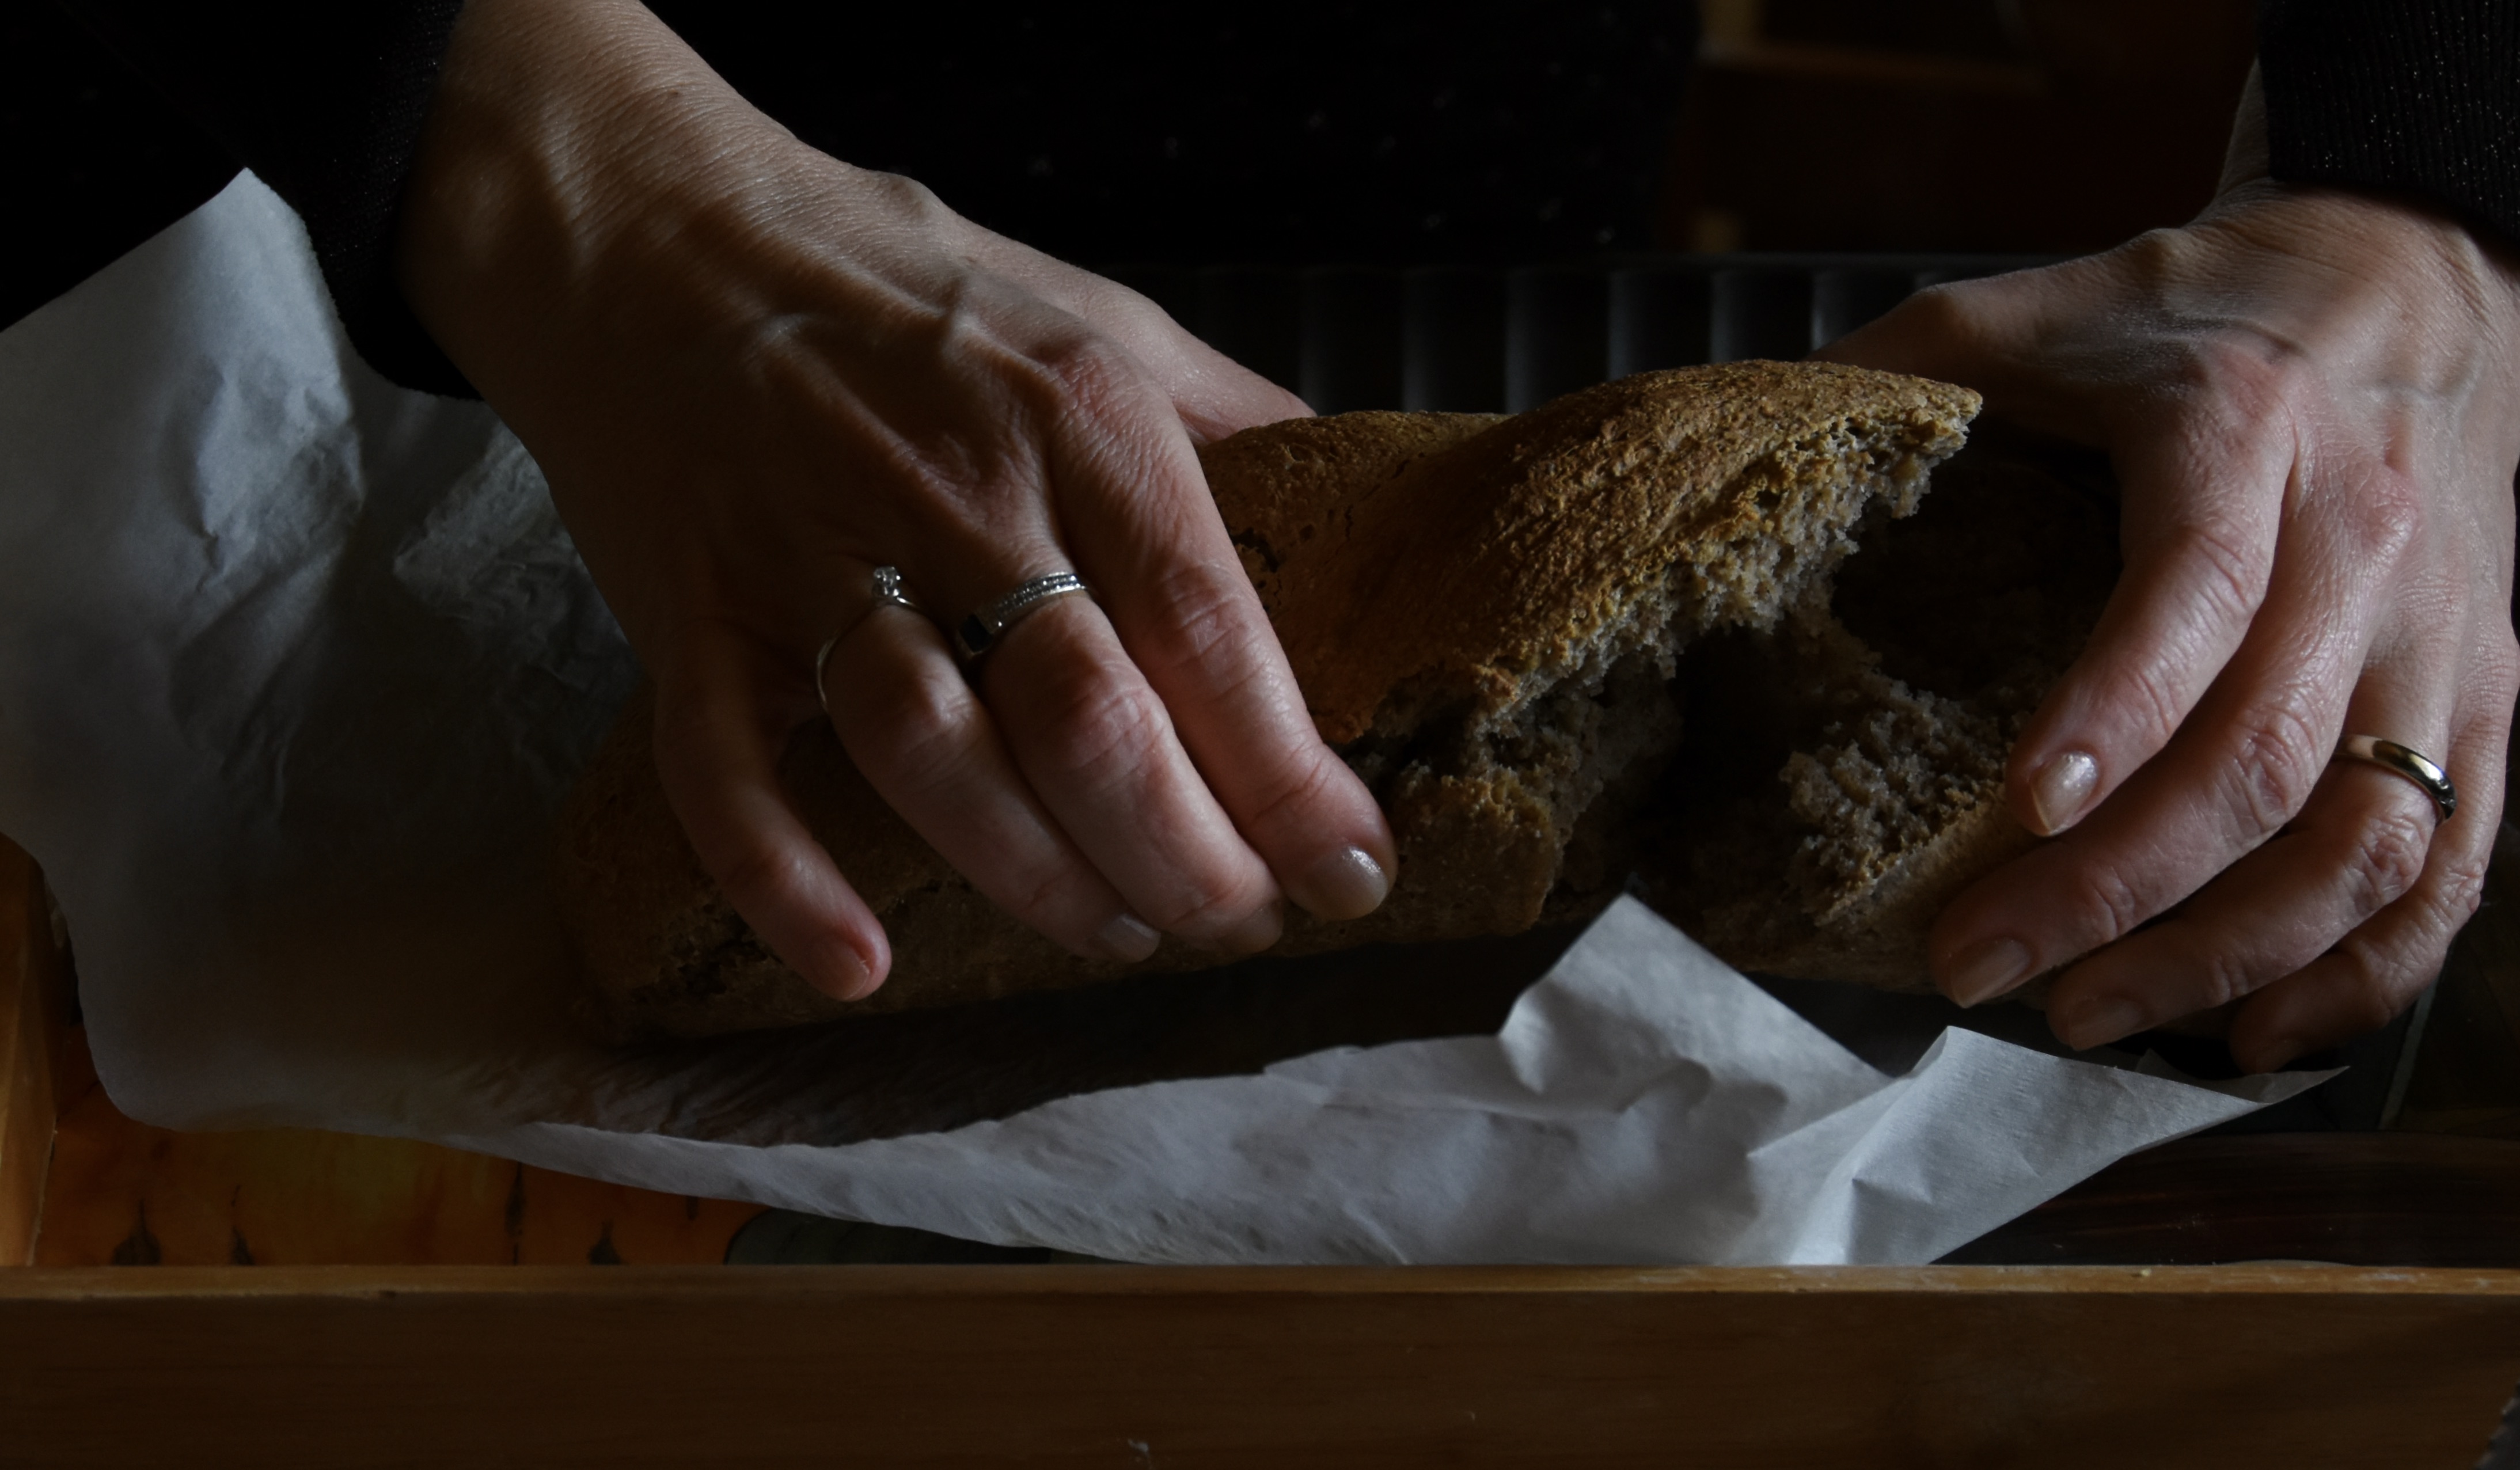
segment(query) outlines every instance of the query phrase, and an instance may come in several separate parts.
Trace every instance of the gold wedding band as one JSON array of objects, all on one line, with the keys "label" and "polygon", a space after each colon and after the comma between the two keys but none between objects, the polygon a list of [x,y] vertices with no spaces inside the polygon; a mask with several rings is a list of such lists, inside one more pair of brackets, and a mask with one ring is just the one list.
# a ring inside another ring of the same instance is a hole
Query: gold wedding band
[{"label": "gold wedding band", "polygon": [[1070,595],[1092,596],[1091,589],[1073,572],[1056,572],[1028,579],[1008,594],[969,614],[956,627],[955,646],[966,665],[973,664],[993,647],[1017,621],[1051,601]]},{"label": "gold wedding band", "polygon": [[2421,788],[2434,804],[2440,821],[2447,821],[2455,813],[2457,798],[2455,787],[2441,766],[2408,746],[2391,740],[2359,735],[2345,736],[2338,747],[2337,758],[2368,764],[2397,774]]},{"label": "gold wedding band", "polygon": [[[906,594],[898,567],[887,565],[874,568],[872,578],[874,607],[888,605],[924,615],[923,610]],[[825,670],[829,657],[838,642],[858,625],[854,621],[825,641],[817,650],[813,663],[813,682],[819,703],[828,717],[829,707],[824,682]]]}]

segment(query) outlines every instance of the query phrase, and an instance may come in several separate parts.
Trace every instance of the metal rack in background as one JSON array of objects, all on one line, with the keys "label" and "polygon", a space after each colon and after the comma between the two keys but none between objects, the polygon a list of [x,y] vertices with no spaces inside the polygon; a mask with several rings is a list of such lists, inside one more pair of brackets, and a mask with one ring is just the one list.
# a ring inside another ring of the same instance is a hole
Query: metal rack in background
[{"label": "metal rack in background", "polygon": [[1145,293],[1211,345],[1296,392],[1320,413],[1380,408],[1467,412],[1520,412],[1567,391],[1641,371],[1753,358],[1795,359],[1873,320],[1923,287],[2048,263],[2052,256],[1928,254],[1732,254],[1654,257],[1604,264],[1499,269],[1435,265],[1411,269],[1122,266],[1106,273]]}]

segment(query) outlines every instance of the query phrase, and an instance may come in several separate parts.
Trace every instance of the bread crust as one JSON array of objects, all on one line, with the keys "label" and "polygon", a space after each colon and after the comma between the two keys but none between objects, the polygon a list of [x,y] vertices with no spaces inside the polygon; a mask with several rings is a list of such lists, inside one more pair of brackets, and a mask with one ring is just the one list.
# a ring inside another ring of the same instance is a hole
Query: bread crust
[{"label": "bread crust", "polygon": [[[1932,466],[1958,449],[1979,398],[1955,385],[1830,364],[1749,362],[1637,376],[1569,395],[1447,447],[1418,455],[1369,492],[1341,497],[1310,518],[1320,533],[1277,548],[1279,564],[1265,600],[1323,736],[1335,746],[1422,718],[1425,708],[1456,698],[1490,710],[1511,699],[1531,677],[1562,670],[1608,628],[1687,602],[1685,636],[1726,623],[1772,625],[1807,584],[1847,553],[1854,521],[1876,494],[1912,506]],[[1245,476],[1264,466],[1259,444],[1202,457],[1230,527],[1271,494]],[[1254,432],[1289,444],[1341,434],[1350,419],[1365,432],[1388,433],[1390,415],[1371,415]]]},{"label": "bread crust", "polygon": [[[1682,647],[1713,628],[1771,627],[1826,584],[1868,505],[1912,511],[1932,466],[1958,448],[1978,398],[1952,385],[1829,364],[1744,363],[1645,375],[1583,391],[1517,418],[1368,413],[1266,425],[1202,449],[1202,468],[1324,736],[1364,775],[1391,817],[1402,860],[1391,901],[1366,920],[1328,925],[1292,915],[1282,953],[1509,932],[1609,895],[1565,883],[1567,847],[1603,790],[1631,788],[1679,739],[1679,712],[1660,691]],[[624,711],[562,818],[559,895],[602,1025],[614,1035],[699,1035],[968,1001],[1218,961],[1170,944],[1135,968],[1073,958],[991,908],[875,794],[823,723],[800,729],[780,769],[800,813],[894,938],[895,973],[872,999],[844,1004],[815,992],[767,952],[709,881],[671,815],[653,772],[651,697],[644,690]],[[1593,878],[1617,880],[1608,859],[1595,860]]]}]

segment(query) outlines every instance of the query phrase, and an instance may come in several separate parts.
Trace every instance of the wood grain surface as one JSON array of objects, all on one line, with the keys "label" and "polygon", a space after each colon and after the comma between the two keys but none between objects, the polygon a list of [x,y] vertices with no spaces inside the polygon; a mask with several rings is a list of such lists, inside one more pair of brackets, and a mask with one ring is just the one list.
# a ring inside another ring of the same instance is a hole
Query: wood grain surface
[{"label": "wood grain surface", "polygon": [[33,1259],[57,1110],[51,1051],[58,1030],[59,955],[49,935],[49,920],[33,862],[20,849],[0,837],[0,1266],[21,1266]]},{"label": "wood grain surface", "polygon": [[[412,1142],[287,1133],[182,1135],[139,1126],[111,1107],[43,980],[57,965],[31,868],[0,859],[0,1246],[59,1263],[156,1263],[152,1270],[27,1268],[0,1270],[0,1464],[719,1464],[1036,1462],[1120,1466],[1460,1461],[1739,1466],[2472,1466],[2520,1372],[2520,1271],[2340,1268],[1223,1270],[1086,1267],[690,1267],[640,1264],[716,1260],[751,1207],[632,1191]],[[2157,1231],[2214,1170],[2247,1202],[2249,1158],[2138,1162],[2065,1234]],[[2293,1159],[2299,1177],[2249,1209],[2317,1225],[2316,1163]],[[2509,1204],[2507,1159],[2454,1160],[2495,1220]]]},{"label": "wood grain surface", "polygon": [[123,1115],[98,1084],[80,1028],[68,1024],[67,958],[55,948],[39,877],[23,852],[0,840],[0,1264],[61,1266],[715,1264],[759,1205],[634,1189],[413,1140],[290,1130],[183,1133],[143,1125]]},{"label": "wood grain surface", "polygon": [[2328,1133],[2192,1137],[2132,1155],[1945,1258],[1945,1264],[2201,1265],[2277,1259],[2371,1266],[2520,1269],[2520,1140],[2402,1133]]},{"label": "wood grain surface", "polygon": [[63,1098],[33,1260],[39,1266],[600,1265],[717,1264],[737,1230],[762,1211],[759,1205],[650,1191],[599,1181],[420,1141],[293,1130],[184,1133],[138,1124],[116,1109],[89,1068],[76,1035],[63,1050]]},{"label": "wood grain surface", "polygon": [[722,1269],[307,1270],[0,1272],[0,1413],[12,1461],[52,1465],[164,1465],[200,1456],[271,1467],[449,1462],[551,1465],[1032,1462],[1114,1466],[1391,1464],[1519,1459],[1558,1465],[2326,1467],[2467,1470],[2520,1371],[2520,1274],[2320,1270],[1182,1270],[1072,1267]]}]

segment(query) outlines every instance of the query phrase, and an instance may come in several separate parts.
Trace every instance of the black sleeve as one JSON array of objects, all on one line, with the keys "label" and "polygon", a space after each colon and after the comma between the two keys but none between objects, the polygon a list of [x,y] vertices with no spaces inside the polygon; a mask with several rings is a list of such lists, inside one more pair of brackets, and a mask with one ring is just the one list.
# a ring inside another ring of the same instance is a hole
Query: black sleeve
[{"label": "black sleeve", "polygon": [[391,249],[403,187],[412,166],[433,88],[461,0],[274,0],[215,5],[201,0],[56,0],[292,206],[306,223],[324,276],[354,347],[371,366],[399,383],[439,393],[474,395],[410,312],[393,280]]},{"label": "black sleeve", "polygon": [[2403,191],[2425,196],[2520,245],[2520,0],[2262,0],[2260,64],[2267,109],[2272,175],[2278,180]]}]

